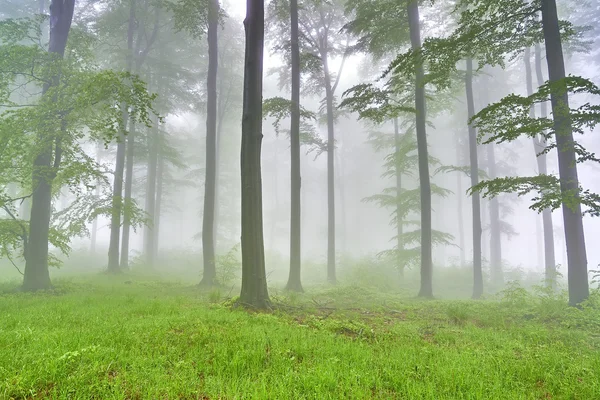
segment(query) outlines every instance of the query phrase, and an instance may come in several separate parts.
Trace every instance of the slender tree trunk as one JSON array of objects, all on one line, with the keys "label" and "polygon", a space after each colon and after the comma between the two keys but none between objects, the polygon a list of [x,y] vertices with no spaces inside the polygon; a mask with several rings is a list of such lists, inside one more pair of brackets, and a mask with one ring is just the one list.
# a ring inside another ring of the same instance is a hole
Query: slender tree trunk
[{"label": "slender tree trunk", "polygon": [[270,308],[266,277],[263,233],[261,159],[262,123],[263,58],[264,44],[264,0],[247,0],[247,14],[244,22],[246,37],[242,125],[241,166],[241,214],[242,284],[240,299],[241,304],[255,308]]},{"label": "slender tree trunk", "polygon": [[143,251],[148,268],[153,268],[155,259],[155,236],[153,232],[156,228],[156,217],[155,213],[156,205],[156,190],[157,176],[158,158],[159,136],[159,127],[158,120],[156,117],[148,139],[149,143],[149,157],[147,173],[147,183],[145,205],[145,210],[150,219],[150,224],[146,225],[144,231],[144,242]]},{"label": "slender tree trunk", "polygon": [[[126,169],[125,184],[125,195],[124,193],[125,204],[131,205],[132,193],[134,155],[135,135],[135,121],[131,118],[129,121],[129,131],[127,139]],[[130,238],[131,216],[127,209],[124,211],[123,230],[123,234],[121,246],[121,252],[120,267],[124,269],[129,268],[129,246]]]},{"label": "slender tree trunk", "polygon": [[328,65],[328,53],[326,49],[322,51],[322,63],[324,70],[324,75],[326,94],[327,122],[328,135],[327,148],[327,179],[328,207],[328,239],[327,262],[327,278],[328,282],[334,284],[337,282],[336,273],[336,235],[335,196],[335,153],[334,114],[333,97],[333,93],[330,73]]},{"label": "slender tree trunk", "polygon": [[[473,240],[473,266],[474,280],[473,293],[472,297],[476,299],[480,298],[483,292],[482,255],[481,238],[482,234],[481,217],[481,209],[480,196],[478,192],[472,192]],[[469,123],[468,126],[469,137],[470,169],[471,186],[477,185],[479,181],[479,173],[477,143],[477,136],[475,127]],[[475,115],[475,111],[473,89],[473,62],[471,58],[467,59],[466,84],[466,94],[469,120]]]},{"label": "slender tree trunk", "polygon": [[301,282],[301,175],[300,152],[300,61],[298,15],[298,0],[290,0],[291,28],[291,77],[292,81],[291,110],[290,148],[291,164],[291,171],[290,175],[291,189],[290,242],[290,268],[288,282],[285,289],[292,291],[302,292],[303,288]]},{"label": "slender tree trunk", "polygon": [[[553,286],[556,280],[556,262],[554,236],[554,230],[552,216],[552,212],[549,208],[542,211],[542,217],[544,244],[544,258],[545,280],[547,285]],[[534,139],[534,148],[536,152],[536,157],[539,174],[547,174],[547,154],[541,154],[542,148],[546,146],[546,141],[541,137],[537,140]],[[535,62],[537,82],[538,86],[542,86],[544,82],[542,67],[541,47],[538,43],[535,47]],[[541,118],[547,118],[547,103],[541,103]]]},{"label": "slender tree trunk", "polygon": [[158,259],[160,244],[160,224],[161,220],[162,204],[164,189],[165,167],[165,159],[163,154],[159,151],[158,160],[156,186],[156,197],[154,213],[154,224],[152,232],[154,239],[154,245],[152,249],[154,263]]},{"label": "slender tree trunk", "polygon": [[[123,181],[125,165],[126,149],[126,141],[124,129],[127,127],[129,115],[125,104],[121,104],[122,112],[123,128],[119,133],[119,139],[117,147],[116,162],[114,176],[114,180],[110,232],[110,236],[108,260],[108,272],[120,272],[119,255],[121,224],[121,216],[123,204]],[[136,0],[130,0],[130,15],[127,34],[127,50],[126,71],[131,73],[133,62],[133,38],[136,24],[135,17]]]},{"label": "slender tree trunk", "polygon": [[402,193],[402,172],[400,156],[400,146],[401,138],[398,118],[394,118],[394,128],[395,150],[395,165],[396,187],[396,228],[397,265],[401,277],[404,277],[404,264],[402,258],[402,254],[404,249],[403,238],[403,221],[404,211],[402,208],[400,201],[400,197]]},{"label": "slender tree trunk", "polygon": [[218,0],[209,1],[208,32],[207,36],[209,52],[209,61],[207,81],[206,157],[206,170],[202,235],[203,251],[203,278],[199,285],[207,287],[213,286],[216,282],[215,251],[214,231],[216,188],[216,162],[217,110],[217,84],[218,62],[218,45],[219,5]]},{"label": "slender tree trunk", "polygon": [[[589,297],[589,290],[586,249],[582,217],[581,206],[579,202],[563,202],[562,207],[568,263],[568,276],[569,304],[574,306],[580,304]],[[574,143],[572,123],[570,118],[568,93],[565,85],[561,84],[560,89],[552,92],[551,99],[556,136],[561,192],[565,199],[579,192],[579,184]],[[549,80],[559,84],[566,74],[556,4],[556,0],[542,0],[542,21],[547,57]]]},{"label": "slender tree trunk", "polygon": [[[424,71],[422,62],[418,62],[415,69],[416,79],[415,101],[417,144],[419,171],[421,214],[421,282],[419,296],[429,298],[433,297],[433,278],[432,241],[431,188],[430,181],[426,123],[426,105]],[[420,28],[418,2],[415,0],[408,3],[408,14],[411,46],[414,51],[419,51],[421,47]]]},{"label": "slender tree trunk", "polygon": [[[26,291],[34,291],[52,288],[48,266],[49,233],[52,204],[52,182],[60,165],[61,158],[60,141],[60,135],[47,131],[49,127],[41,120],[37,139],[40,149],[33,162],[32,185],[33,191],[28,244],[26,250],[26,262],[22,289]],[[48,52],[58,55],[59,58],[63,58],[72,22],[74,10],[74,0],[52,0],[50,20],[50,35]],[[49,89],[59,84],[60,76],[58,75],[52,78],[52,83],[44,85],[42,92],[42,98],[44,99]],[[61,124],[64,129],[64,121]]]}]

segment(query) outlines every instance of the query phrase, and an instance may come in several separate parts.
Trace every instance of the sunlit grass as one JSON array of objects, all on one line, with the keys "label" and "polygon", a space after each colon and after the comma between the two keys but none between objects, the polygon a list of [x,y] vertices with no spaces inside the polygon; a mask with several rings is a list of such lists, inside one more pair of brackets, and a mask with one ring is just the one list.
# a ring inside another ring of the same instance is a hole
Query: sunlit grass
[{"label": "sunlit grass", "polygon": [[0,297],[0,398],[157,399],[196,398],[302,399],[378,398],[385,399],[596,399],[600,392],[600,318],[597,309],[569,309],[561,300],[529,295],[513,288],[504,301],[420,301],[399,295],[383,294],[362,288],[342,286],[287,295],[273,291],[274,312],[256,313],[232,308],[226,289],[202,294],[193,287],[126,276],[115,277],[99,276],[94,280],[58,280],[54,292],[30,294],[4,292]]}]

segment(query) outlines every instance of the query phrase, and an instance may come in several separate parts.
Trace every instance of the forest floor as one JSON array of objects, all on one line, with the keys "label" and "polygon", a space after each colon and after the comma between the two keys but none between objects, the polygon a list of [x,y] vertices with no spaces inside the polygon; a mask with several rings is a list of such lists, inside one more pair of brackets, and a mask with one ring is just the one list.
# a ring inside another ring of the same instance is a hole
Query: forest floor
[{"label": "forest floor", "polygon": [[600,311],[596,306],[581,309],[566,308],[564,298],[541,293],[530,295],[516,286],[505,292],[503,299],[480,301],[424,301],[347,286],[312,289],[303,294],[272,294],[273,312],[253,312],[231,306],[235,299],[226,300],[228,290],[200,293],[197,288],[122,275],[114,278],[99,275],[96,280],[66,279],[55,282],[56,290],[35,294],[15,293],[11,284],[0,285],[0,399],[44,398],[103,399],[336,399],[600,399]]}]

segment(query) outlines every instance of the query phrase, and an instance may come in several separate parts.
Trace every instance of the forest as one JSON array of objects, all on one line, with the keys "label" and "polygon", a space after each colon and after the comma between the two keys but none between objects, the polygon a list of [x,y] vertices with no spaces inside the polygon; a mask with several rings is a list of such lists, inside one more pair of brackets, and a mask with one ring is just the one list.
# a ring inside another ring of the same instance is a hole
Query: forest
[{"label": "forest", "polygon": [[0,399],[600,399],[600,249],[592,245],[600,235],[600,141],[595,135],[600,113],[600,2],[595,0],[0,0]]}]

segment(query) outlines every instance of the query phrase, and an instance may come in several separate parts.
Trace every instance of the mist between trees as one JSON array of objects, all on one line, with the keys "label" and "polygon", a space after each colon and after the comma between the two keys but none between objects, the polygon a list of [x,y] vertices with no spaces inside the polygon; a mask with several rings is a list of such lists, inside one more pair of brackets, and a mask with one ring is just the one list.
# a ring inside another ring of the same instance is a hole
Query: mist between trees
[{"label": "mist between trees", "polygon": [[9,280],[23,275],[22,290],[33,291],[52,288],[51,276],[107,271],[112,274],[141,271],[198,282],[202,288],[235,287],[241,289],[240,304],[269,309],[268,285],[301,292],[307,286],[369,280],[397,288],[409,288],[422,297],[486,297],[502,291],[510,281],[568,291],[570,305],[580,305],[588,298],[600,254],[593,241],[599,232],[598,159],[594,153],[599,142],[592,133],[598,120],[598,7],[594,2],[498,0],[416,2],[408,0],[248,1],[244,24],[241,1],[193,0],[101,0],[3,1],[0,6],[0,94],[2,101],[0,168],[2,215],[0,230],[1,274]]}]

